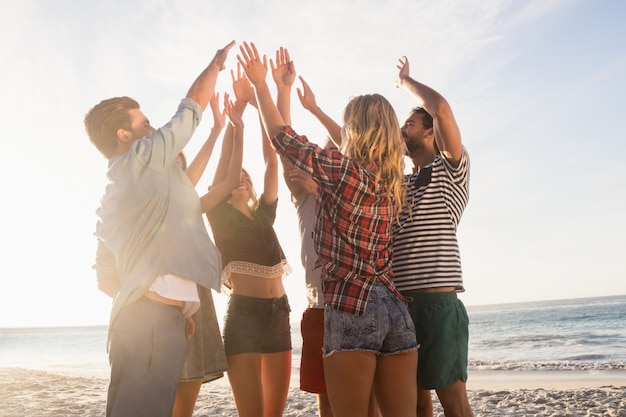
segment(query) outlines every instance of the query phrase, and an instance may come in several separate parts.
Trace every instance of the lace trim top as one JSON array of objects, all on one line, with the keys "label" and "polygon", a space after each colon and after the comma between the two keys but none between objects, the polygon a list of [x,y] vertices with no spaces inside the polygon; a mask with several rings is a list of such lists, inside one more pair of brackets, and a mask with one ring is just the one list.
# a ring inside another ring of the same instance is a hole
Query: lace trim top
[{"label": "lace trim top", "polygon": [[222,263],[224,267],[222,271],[222,283],[227,289],[232,287],[230,277],[232,273],[237,273],[255,276],[262,278],[274,278],[280,276],[284,277],[291,273],[291,268],[286,259],[274,230],[273,225],[276,215],[277,202],[271,205],[267,204],[262,195],[259,201],[259,205],[250,218],[228,203],[229,195],[207,214],[216,244],[222,255]]},{"label": "lace trim top", "polygon": [[231,262],[224,267],[222,274],[222,282],[227,288],[231,288],[230,276],[234,273],[254,276],[269,279],[279,276],[285,277],[291,273],[292,269],[287,261],[283,260],[279,264],[272,266],[268,266],[260,265],[243,261],[235,261]]}]

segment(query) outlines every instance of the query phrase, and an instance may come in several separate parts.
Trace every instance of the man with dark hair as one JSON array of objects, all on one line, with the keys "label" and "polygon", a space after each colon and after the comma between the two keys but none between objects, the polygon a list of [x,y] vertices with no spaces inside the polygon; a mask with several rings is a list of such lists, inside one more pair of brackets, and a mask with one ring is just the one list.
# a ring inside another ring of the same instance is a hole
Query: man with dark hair
[{"label": "man with dark hair", "polygon": [[433,415],[430,390],[436,390],[446,416],[473,416],[466,392],[468,349],[468,317],[464,306],[456,293],[464,291],[459,250],[456,231],[469,197],[469,157],[461,141],[460,132],[449,104],[437,91],[410,78],[408,58],[404,57],[399,61],[397,86],[403,88],[423,104],[422,108],[414,108],[401,129],[413,166],[413,173],[408,176],[407,201],[409,207],[400,214],[400,222],[394,222],[394,256],[393,261],[394,283],[407,301],[415,325],[417,340],[420,345],[418,360],[418,413],[420,417]]},{"label": "man with dark hair", "polygon": [[90,140],[109,161],[107,176],[109,181],[97,212],[98,220],[95,234],[99,242],[95,265],[100,289],[114,298],[110,317],[108,343],[111,374],[107,403],[106,416],[171,416],[175,395],[188,347],[188,335],[193,333],[193,321],[188,319],[199,306],[197,285],[220,290],[221,257],[208,235],[202,216],[199,197],[189,179],[176,162],[176,158],[190,139],[213,95],[218,74],[222,69],[234,41],[217,52],[209,64],[193,83],[172,119],[158,130],[152,127],[136,101],[127,97],[119,97],[103,100],[86,114],[84,122]]}]

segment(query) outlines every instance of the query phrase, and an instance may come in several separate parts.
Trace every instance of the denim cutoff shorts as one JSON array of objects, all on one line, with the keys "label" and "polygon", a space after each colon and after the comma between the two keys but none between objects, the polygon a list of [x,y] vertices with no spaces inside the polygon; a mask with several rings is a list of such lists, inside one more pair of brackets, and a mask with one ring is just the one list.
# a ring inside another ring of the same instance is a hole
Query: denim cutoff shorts
[{"label": "denim cutoff shorts", "polygon": [[289,318],[290,312],[290,306],[286,295],[278,298],[260,298],[237,295],[231,295],[228,304],[224,325],[223,337],[225,350],[227,356],[244,353],[273,353],[287,351],[292,349]]},{"label": "denim cutoff shorts", "polygon": [[377,282],[371,289],[365,311],[362,315],[356,315],[336,310],[328,305],[325,306],[323,356],[327,357],[336,352],[347,351],[367,351],[382,355],[388,355],[400,353],[418,348],[413,321],[404,302],[394,294],[382,282]]}]

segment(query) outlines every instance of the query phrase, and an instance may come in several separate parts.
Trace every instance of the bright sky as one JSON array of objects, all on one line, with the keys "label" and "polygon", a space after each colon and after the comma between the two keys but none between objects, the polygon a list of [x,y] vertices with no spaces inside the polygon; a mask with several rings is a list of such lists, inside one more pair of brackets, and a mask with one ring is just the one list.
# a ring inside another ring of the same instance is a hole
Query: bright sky
[{"label": "bright sky", "polygon": [[[377,92],[389,98],[402,122],[416,103],[406,92],[395,88],[397,58],[408,56],[413,77],[441,92],[452,105],[472,162],[470,202],[461,223],[459,233],[466,291],[460,298],[470,305],[626,294],[624,255],[626,248],[626,134],[624,98],[626,94],[626,3],[617,1],[548,0],[459,2],[455,1],[378,0],[209,2],[204,0],[146,1],[22,0],[0,5],[0,97],[2,129],[0,176],[5,194],[0,219],[0,241],[3,253],[0,286],[0,327],[107,324],[111,300],[97,290],[93,265],[95,212],[105,185],[106,162],[88,140],[82,124],[84,113],[102,99],[125,94],[137,99],[155,127],[167,122],[196,75],[205,67],[217,49],[232,41],[254,41],[262,52],[272,57],[279,46],[288,48],[298,73],[309,82],[321,107],[338,122],[349,96]],[[299,320],[305,301],[296,218],[286,187],[281,188],[276,229],[294,272],[285,282],[292,305],[292,320]],[[262,172],[256,114],[245,113],[247,135],[244,162],[260,187]],[[326,132],[301,106],[294,91],[292,111],[294,129],[320,144]],[[208,113],[185,152],[190,160],[207,135],[213,121]],[[204,192],[213,174],[217,151],[197,189]],[[230,91],[230,74],[226,71],[220,74],[218,92]],[[227,69],[236,67],[236,49],[230,51]],[[218,316],[222,318],[225,296],[217,295]]]}]

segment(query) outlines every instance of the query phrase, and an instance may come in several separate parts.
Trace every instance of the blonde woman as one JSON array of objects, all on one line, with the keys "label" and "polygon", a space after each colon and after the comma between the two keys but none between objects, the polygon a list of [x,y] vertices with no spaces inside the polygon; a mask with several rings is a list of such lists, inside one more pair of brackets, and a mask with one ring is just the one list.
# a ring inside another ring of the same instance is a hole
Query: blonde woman
[{"label": "blonde woman", "polygon": [[254,44],[245,43],[240,49],[239,61],[255,89],[256,98],[267,133],[278,153],[297,168],[308,173],[318,185],[317,206],[314,239],[322,274],[325,305],[324,317],[325,323],[323,350],[326,385],[332,410],[335,416],[367,416],[370,396],[373,387],[383,416],[416,416],[416,392],[417,348],[414,327],[403,299],[392,282],[391,260],[392,254],[392,224],[405,200],[403,177],[405,147],[396,115],[388,101],[378,94],[358,96],[351,99],[344,111],[341,151],[325,150],[296,134],[285,122],[273,101],[266,82],[267,66],[266,58],[261,59]]}]

